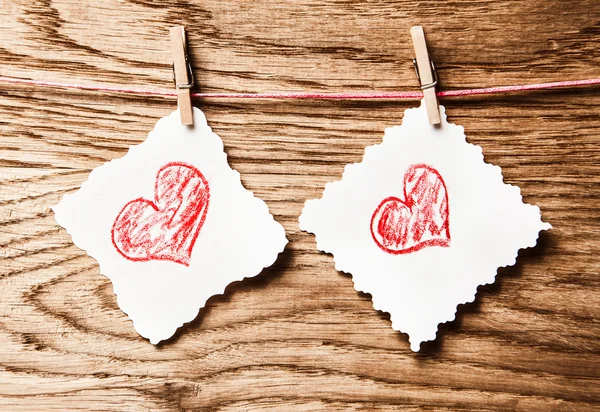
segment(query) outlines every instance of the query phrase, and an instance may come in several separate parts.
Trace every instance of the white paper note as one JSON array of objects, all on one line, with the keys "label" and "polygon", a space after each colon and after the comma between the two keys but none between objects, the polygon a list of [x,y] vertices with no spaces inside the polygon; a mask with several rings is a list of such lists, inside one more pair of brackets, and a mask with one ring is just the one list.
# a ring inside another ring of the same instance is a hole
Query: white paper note
[{"label": "white paper note", "polygon": [[183,126],[177,111],[160,120],[144,142],[131,148],[125,156],[107,163],[93,170],[87,180],[76,193],[65,195],[59,204],[53,208],[57,222],[67,230],[76,245],[98,261],[101,273],[111,279],[119,306],[132,320],[136,330],[155,344],[172,336],[179,326],[194,319],[209,297],[222,293],[229,283],[259,274],[263,268],[272,265],[287,243],[283,227],[273,219],[266,204],[242,186],[239,173],[229,166],[220,137],[211,131],[202,112],[194,107],[194,128]]},{"label": "white paper note", "polygon": [[463,127],[447,123],[444,109],[441,105],[442,125],[438,128],[429,125],[423,101],[420,107],[406,110],[402,125],[387,129],[382,144],[367,147],[362,162],[346,166],[342,179],[326,185],[322,198],[307,201],[299,220],[301,229],[315,234],[318,249],[333,254],[337,270],[352,274],[355,289],[372,295],[374,309],[390,312],[393,328],[408,334],[412,351],[419,351],[421,342],[435,340],[438,324],[454,320],[457,304],[473,302],[478,285],[493,283],[498,267],[513,265],[519,249],[536,246],[539,231],[552,227],[541,220],[539,207],[523,203],[519,187],[503,183],[501,168],[484,162],[481,147],[466,143]]}]

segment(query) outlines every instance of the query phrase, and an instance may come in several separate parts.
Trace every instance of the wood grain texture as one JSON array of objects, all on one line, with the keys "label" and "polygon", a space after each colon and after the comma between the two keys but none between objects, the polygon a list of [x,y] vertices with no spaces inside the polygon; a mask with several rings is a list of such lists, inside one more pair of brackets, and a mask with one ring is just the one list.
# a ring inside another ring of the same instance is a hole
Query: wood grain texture
[{"label": "wood grain texture", "polygon": [[[157,120],[176,108],[171,99],[0,85],[0,409],[4,411],[131,411],[382,410],[591,411],[600,409],[600,255],[600,94],[597,88],[445,100],[450,121],[463,125],[469,141],[482,146],[487,161],[502,167],[506,182],[521,186],[525,201],[541,206],[544,219],[555,227],[542,235],[538,247],[521,252],[516,266],[500,269],[496,284],[479,288],[476,303],[461,306],[456,321],[441,326],[438,339],[416,354],[410,352],[406,336],[391,329],[388,315],[373,310],[369,296],[354,291],[351,278],[335,271],[331,256],[317,252],[313,236],[299,231],[297,222],[304,200],[319,196],[326,182],[339,179],[345,164],[360,161],[365,146],[380,142],[386,127],[400,124],[403,111],[415,102],[249,101],[197,101],[224,142],[232,166],[241,172],[243,184],[265,201],[292,241],[277,263],[258,277],[231,285],[224,295],[211,298],[199,317],[166,343],[155,347],[137,335],[127,317],[118,309],[110,282],[99,273],[97,263],[72,244],[70,237],[55,222],[50,208],[66,193],[76,190],[93,168],[125,154],[128,146],[142,142]],[[157,88],[172,88],[168,26],[186,25],[196,81],[203,91],[379,91],[416,90],[409,27],[422,23],[443,90],[599,77],[600,2],[593,0],[473,1],[227,0],[146,1],[0,0],[0,75],[33,79]]]}]

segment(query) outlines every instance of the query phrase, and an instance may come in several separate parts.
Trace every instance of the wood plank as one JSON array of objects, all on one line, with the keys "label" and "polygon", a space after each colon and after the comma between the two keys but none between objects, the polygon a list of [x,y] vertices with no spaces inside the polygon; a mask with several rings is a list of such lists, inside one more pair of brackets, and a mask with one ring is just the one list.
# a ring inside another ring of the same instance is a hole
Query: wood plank
[{"label": "wood plank", "polygon": [[[521,252],[516,266],[500,269],[496,284],[479,288],[476,303],[460,306],[457,321],[440,326],[439,338],[414,355],[404,335],[392,330],[388,315],[373,310],[369,296],[355,291],[350,277],[335,271],[331,256],[317,252],[313,236],[299,231],[297,220],[305,200],[319,196],[326,182],[339,179],[346,164],[361,161],[365,146],[380,143],[384,128],[400,124],[403,111],[416,102],[364,101],[196,101],[224,142],[231,165],[241,173],[243,185],[265,200],[276,219],[284,225],[291,242],[276,264],[257,277],[229,286],[224,295],[212,297],[197,319],[157,348],[136,334],[126,316],[118,309],[110,282],[98,272],[97,263],[72,244],[69,235],[55,223],[51,208],[64,194],[76,190],[95,166],[124,155],[130,145],[143,141],[158,119],[176,109],[174,99],[0,85],[0,408],[7,411],[176,410],[236,411],[259,410],[382,410],[592,411],[600,408],[600,258],[597,251],[600,240],[600,94],[596,88],[442,100],[451,121],[464,126],[469,141],[482,146],[486,161],[502,167],[506,182],[520,186],[525,201],[537,204],[554,229],[542,235],[539,247]],[[442,90],[599,77],[599,1],[566,2],[558,0],[441,2],[324,0],[197,0],[161,4],[140,0],[109,0],[87,4],[70,0],[0,0],[0,75],[66,82],[123,85],[145,88],[173,88],[168,26],[185,25],[197,83],[204,92],[417,90],[409,27],[423,24]]]}]

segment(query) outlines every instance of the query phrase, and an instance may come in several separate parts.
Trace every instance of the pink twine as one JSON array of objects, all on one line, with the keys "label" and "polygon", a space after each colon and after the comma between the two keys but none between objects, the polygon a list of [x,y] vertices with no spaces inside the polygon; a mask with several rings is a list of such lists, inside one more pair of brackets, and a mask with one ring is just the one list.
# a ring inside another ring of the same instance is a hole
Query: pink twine
[{"label": "pink twine", "polygon": [[[290,93],[192,93],[192,97],[197,98],[253,99],[386,99],[407,99],[414,100],[422,98],[422,92],[392,92],[358,93],[347,92],[339,93],[294,92]],[[486,88],[444,91],[437,92],[438,97],[450,97],[491,94],[570,87],[597,85],[600,84],[600,77],[596,79],[565,81],[525,85],[506,86]],[[113,92],[166,97],[177,97],[177,90],[149,90],[97,85],[88,85],[52,82],[24,79],[20,78],[0,77],[0,83],[14,83],[50,87],[85,90]]]}]

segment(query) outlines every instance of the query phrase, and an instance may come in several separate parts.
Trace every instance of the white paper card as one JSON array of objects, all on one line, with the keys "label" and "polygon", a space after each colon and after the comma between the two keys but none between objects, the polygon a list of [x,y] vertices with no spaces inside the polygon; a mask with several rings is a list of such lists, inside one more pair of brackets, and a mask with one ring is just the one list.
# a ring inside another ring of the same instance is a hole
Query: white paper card
[{"label": "white paper card", "polygon": [[494,282],[498,267],[514,265],[518,249],[535,246],[540,231],[552,227],[541,220],[539,207],[523,203],[519,188],[504,183],[500,168],[484,162],[481,147],[468,144],[462,127],[447,123],[444,109],[441,105],[442,125],[438,128],[429,125],[423,101],[420,107],[406,110],[402,125],[387,129],[382,144],[367,147],[362,162],[346,166],[342,179],[326,185],[322,198],[307,201],[299,221],[301,229],[315,234],[318,249],[333,254],[337,270],[352,274],[355,289],[372,295],[374,309],[390,312],[393,329],[408,333],[412,351],[419,351],[421,342],[435,339],[438,324],[454,320],[457,304],[473,302],[478,286]]},{"label": "white paper card", "polygon": [[76,194],[66,194],[54,209],[57,222],[67,230],[76,245],[98,261],[101,273],[111,279],[119,306],[132,320],[137,331],[155,344],[172,336],[179,326],[194,319],[209,297],[222,293],[229,283],[259,274],[263,268],[272,265],[287,243],[283,227],[273,219],[266,204],[242,186],[239,173],[229,166],[221,138],[212,132],[203,113],[194,107],[194,128],[181,125],[178,111],[160,120],[144,142],[131,148],[125,156],[107,163],[93,170]]}]

